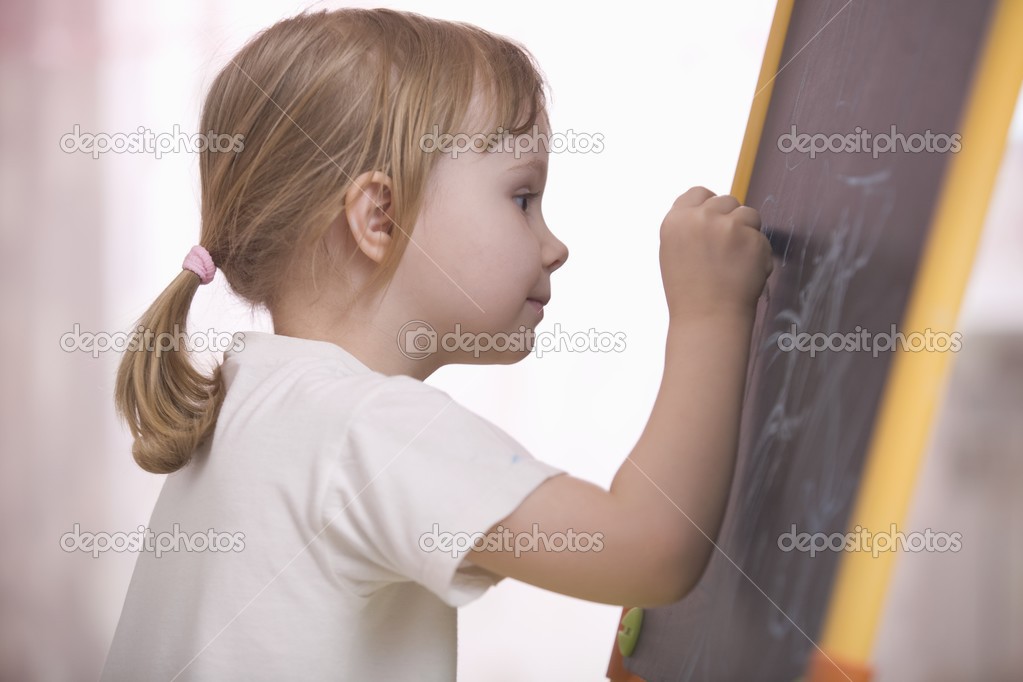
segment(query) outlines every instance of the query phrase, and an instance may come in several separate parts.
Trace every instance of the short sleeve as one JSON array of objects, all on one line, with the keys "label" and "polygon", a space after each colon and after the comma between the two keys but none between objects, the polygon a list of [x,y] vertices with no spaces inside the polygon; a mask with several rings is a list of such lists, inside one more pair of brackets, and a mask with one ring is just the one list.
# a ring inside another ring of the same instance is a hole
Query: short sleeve
[{"label": "short sleeve", "polygon": [[342,452],[330,476],[323,510],[336,574],[346,578],[363,596],[388,583],[412,580],[424,586],[452,607],[468,604],[498,582],[502,577],[472,564],[459,565],[471,549],[471,541],[508,516],[544,480],[566,472],[532,457],[523,446],[501,429],[453,400],[446,392],[408,377],[391,377],[360,404],[351,418]]}]

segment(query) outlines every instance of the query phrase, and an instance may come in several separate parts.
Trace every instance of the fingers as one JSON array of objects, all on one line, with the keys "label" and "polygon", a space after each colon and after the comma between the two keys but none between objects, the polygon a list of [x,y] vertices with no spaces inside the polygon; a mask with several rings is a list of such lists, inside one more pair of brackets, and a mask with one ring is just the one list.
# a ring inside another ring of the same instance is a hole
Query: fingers
[{"label": "fingers", "polygon": [[759,212],[752,208],[741,204],[733,195],[721,195],[710,198],[704,201],[702,207],[712,212],[728,215],[736,221],[759,231],[761,226],[761,221]]},{"label": "fingers", "polygon": [[740,202],[734,197],[730,195],[721,195],[705,200],[702,207],[717,213],[728,214],[741,206]]},{"label": "fingers", "polygon": [[759,231],[762,225],[759,212],[752,208],[741,204],[733,195],[716,195],[706,187],[696,186],[691,188],[677,198],[673,205],[673,209],[699,207],[711,212],[730,216],[738,222],[751,228]]},{"label": "fingers", "polygon": [[752,208],[747,206],[741,206],[732,211],[732,215],[742,223],[749,226],[754,229],[760,230],[761,226],[761,220],[759,212]]},{"label": "fingers", "polygon": [[696,186],[691,188],[677,198],[673,204],[673,208],[688,207],[693,207],[701,205],[708,199],[716,195],[705,187],[700,186]]},{"label": "fingers", "polygon": [[[759,212],[751,207],[743,205],[733,196],[729,195],[716,196],[706,190],[711,196],[704,201],[700,208],[715,213],[726,215],[736,223],[746,226],[759,232],[762,224]],[[773,258],[773,252],[769,241],[766,236],[761,234],[760,237],[762,257],[768,276],[773,270],[774,265]]]},{"label": "fingers", "polygon": [[759,230],[761,224],[759,214],[756,210],[741,204],[733,195],[716,195],[707,188],[700,186],[694,186],[678,197],[673,204],[673,208],[690,207],[695,207],[699,206],[716,213],[725,214],[736,213],[735,217],[745,224]]},{"label": "fingers", "polygon": [[763,240],[763,244],[762,248],[763,254],[762,258],[766,264],[766,275],[769,276],[773,272],[774,266],[774,256],[773,251],[768,240],[765,235]]}]

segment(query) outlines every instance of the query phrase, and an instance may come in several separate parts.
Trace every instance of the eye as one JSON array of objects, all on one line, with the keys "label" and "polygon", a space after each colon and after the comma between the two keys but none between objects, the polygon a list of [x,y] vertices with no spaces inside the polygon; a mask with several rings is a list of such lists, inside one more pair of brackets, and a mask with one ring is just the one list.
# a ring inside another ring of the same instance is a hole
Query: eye
[{"label": "eye", "polygon": [[527,211],[528,206],[528,202],[538,196],[538,193],[529,193],[529,194],[516,195],[513,199],[523,199],[523,205],[521,205],[521,209],[523,212]]}]

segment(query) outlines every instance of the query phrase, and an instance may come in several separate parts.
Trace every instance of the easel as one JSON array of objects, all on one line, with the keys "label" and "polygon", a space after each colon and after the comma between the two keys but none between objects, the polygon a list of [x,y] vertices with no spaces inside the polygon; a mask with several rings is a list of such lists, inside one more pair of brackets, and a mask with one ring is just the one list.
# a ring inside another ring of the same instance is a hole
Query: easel
[{"label": "easel", "polygon": [[[952,331],[965,290],[1023,75],[1023,0],[996,0],[959,129],[963,139],[968,141],[949,163],[902,327],[907,334],[925,330]],[[867,451],[866,464],[848,527],[886,528],[905,519],[948,366],[949,354],[937,352],[896,353]],[[871,653],[896,555],[884,551],[875,558],[868,552],[843,552],[818,647],[809,661],[805,679],[809,682],[865,682],[872,678]],[[778,0],[731,191],[741,201],[745,200],[795,0]],[[612,682],[646,682],[626,669],[617,637],[606,674]],[[634,629],[625,646],[634,645],[641,635]],[[622,611],[619,628],[630,608]]]}]

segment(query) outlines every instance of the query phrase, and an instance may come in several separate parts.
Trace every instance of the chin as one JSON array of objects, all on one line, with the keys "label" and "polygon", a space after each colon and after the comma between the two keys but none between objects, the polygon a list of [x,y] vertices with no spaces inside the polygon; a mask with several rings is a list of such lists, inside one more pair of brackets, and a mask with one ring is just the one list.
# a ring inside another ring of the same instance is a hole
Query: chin
[{"label": "chin", "polygon": [[481,351],[478,356],[471,353],[463,353],[454,361],[460,364],[483,365],[509,365],[517,363],[532,354],[532,345],[527,349],[499,351],[495,350]]},{"label": "chin", "polygon": [[[532,346],[527,349],[516,351],[512,351],[496,352],[492,353],[493,359],[489,364],[503,364],[508,365],[517,363],[526,358],[532,355]],[[491,356],[487,356],[488,361]],[[485,357],[481,354],[481,358]]]},{"label": "chin", "polygon": [[519,319],[514,319],[507,324],[498,326],[461,324],[458,332],[464,337],[465,346],[451,351],[452,361],[464,364],[513,364],[532,354],[536,341],[535,324],[524,322]]}]

